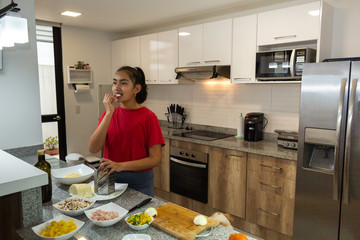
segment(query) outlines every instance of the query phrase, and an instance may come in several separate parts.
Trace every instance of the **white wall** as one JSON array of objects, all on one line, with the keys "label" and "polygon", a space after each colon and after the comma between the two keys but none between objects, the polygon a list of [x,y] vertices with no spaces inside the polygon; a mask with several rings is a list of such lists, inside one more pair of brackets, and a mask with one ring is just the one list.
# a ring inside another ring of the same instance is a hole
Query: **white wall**
[{"label": "white wall", "polygon": [[[114,34],[86,29],[64,26],[62,30],[63,64],[64,70],[64,85],[65,105],[67,144],[68,153],[76,152],[84,155],[88,155],[88,141],[92,133],[96,128],[98,120],[98,95],[97,84],[102,83],[112,83],[110,43],[114,38]],[[79,60],[89,63],[93,73],[93,82],[90,86],[90,93],[75,94],[73,86],[67,84],[67,79],[66,66],[75,64]],[[76,108],[80,110],[79,113],[76,113]]]},{"label": "white wall", "polygon": [[[21,9],[21,15],[28,19],[29,43],[10,48],[3,48],[3,68],[0,72],[0,110],[1,114],[0,121],[0,149],[7,149],[42,144],[41,117],[37,59],[35,33],[35,23],[34,0],[18,0],[16,1]],[[4,7],[10,3],[10,1],[0,1],[0,8]]]}]

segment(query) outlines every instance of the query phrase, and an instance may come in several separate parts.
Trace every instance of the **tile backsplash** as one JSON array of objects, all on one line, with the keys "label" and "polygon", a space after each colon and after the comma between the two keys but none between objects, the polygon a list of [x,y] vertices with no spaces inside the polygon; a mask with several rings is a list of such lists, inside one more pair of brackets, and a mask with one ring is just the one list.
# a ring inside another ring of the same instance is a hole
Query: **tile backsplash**
[{"label": "tile backsplash", "polygon": [[297,83],[291,84],[215,84],[211,85],[207,84],[183,85],[148,85],[148,98],[144,105],[154,112],[160,120],[166,120],[167,106],[174,103],[178,104],[185,108],[187,115],[186,123],[200,124],[221,127],[232,128],[236,128],[237,118],[242,112],[245,117],[245,114],[249,112],[263,112],[268,120],[268,124],[265,129],[266,132],[272,132],[276,129],[291,130],[297,131],[299,122],[300,92],[301,85]]}]

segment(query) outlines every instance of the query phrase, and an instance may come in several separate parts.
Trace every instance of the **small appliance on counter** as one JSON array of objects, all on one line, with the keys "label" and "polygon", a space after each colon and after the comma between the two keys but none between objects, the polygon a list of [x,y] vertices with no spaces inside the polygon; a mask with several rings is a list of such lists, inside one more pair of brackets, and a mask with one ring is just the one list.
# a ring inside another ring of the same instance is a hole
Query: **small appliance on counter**
[{"label": "small appliance on counter", "polygon": [[[245,117],[244,128],[244,139],[247,141],[259,141],[263,139],[263,130],[268,122],[266,118],[264,117],[264,113],[254,112],[250,113],[247,113]],[[266,121],[265,126],[264,123],[264,118]]]},{"label": "small appliance on counter", "polygon": [[273,131],[279,134],[278,135],[277,142],[279,147],[280,147],[291,149],[295,149],[295,151],[298,147],[298,132],[293,131],[281,130],[276,129],[276,130]]}]

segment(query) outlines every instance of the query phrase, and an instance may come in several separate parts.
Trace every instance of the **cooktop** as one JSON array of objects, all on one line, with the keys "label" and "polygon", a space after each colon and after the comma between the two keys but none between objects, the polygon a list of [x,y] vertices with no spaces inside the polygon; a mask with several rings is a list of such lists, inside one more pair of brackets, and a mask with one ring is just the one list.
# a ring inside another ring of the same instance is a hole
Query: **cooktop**
[{"label": "cooktop", "polygon": [[173,134],[173,136],[177,136],[189,138],[197,139],[201,140],[210,141],[216,140],[233,136],[235,135],[220,133],[207,131],[199,130],[192,130],[194,131],[179,133]]}]

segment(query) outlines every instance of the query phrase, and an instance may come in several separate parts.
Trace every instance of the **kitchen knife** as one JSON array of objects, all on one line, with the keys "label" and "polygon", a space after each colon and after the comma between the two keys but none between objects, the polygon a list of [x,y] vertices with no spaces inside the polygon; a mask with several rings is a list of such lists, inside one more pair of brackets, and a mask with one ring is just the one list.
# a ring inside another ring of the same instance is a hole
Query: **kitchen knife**
[{"label": "kitchen knife", "polygon": [[144,200],[143,201],[132,208],[127,212],[130,212],[134,210],[143,206],[152,200],[152,198],[148,198]]}]

